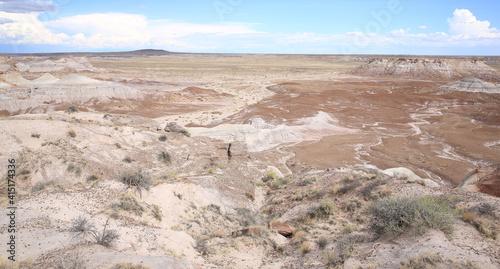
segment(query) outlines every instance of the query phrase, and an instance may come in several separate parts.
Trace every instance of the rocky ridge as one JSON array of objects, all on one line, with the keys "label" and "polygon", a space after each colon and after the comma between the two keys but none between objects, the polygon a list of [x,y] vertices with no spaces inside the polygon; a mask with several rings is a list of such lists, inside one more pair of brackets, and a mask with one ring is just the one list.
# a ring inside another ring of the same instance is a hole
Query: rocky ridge
[{"label": "rocky ridge", "polygon": [[366,63],[358,66],[351,73],[356,75],[371,76],[386,76],[407,77],[425,79],[454,79],[472,76],[482,79],[496,81],[500,81],[500,73],[493,68],[485,64],[483,60],[467,59],[442,59],[420,58],[373,58]]}]

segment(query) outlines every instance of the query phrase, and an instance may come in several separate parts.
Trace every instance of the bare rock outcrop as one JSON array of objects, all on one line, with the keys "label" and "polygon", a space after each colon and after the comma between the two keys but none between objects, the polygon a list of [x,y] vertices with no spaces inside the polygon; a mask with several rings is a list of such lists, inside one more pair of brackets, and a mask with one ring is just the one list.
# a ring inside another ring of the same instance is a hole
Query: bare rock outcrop
[{"label": "bare rock outcrop", "polygon": [[63,71],[64,69],[68,69],[72,71],[80,72],[84,71],[97,72],[106,72],[106,70],[101,68],[97,68],[92,65],[85,57],[65,57],[54,61],[50,59],[44,60],[36,58],[23,61],[16,64],[16,68],[21,72],[43,73],[50,72],[54,72]]},{"label": "bare rock outcrop", "polygon": [[285,237],[292,237],[294,233],[294,229],[289,225],[281,222],[275,221],[270,222],[269,227],[276,230],[277,230],[278,233]]},{"label": "bare rock outcrop", "polygon": [[356,75],[371,76],[397,76],[406,77],[427,79],[431,78],[436,79],[453,79],[467,77],[471,76],[483,79],[500,81],[500,73],[493,68],[485,64],[483,60],[467,59],[449,59],[427,58],[373,58],[366,63],[356,67],[351,73]]}]

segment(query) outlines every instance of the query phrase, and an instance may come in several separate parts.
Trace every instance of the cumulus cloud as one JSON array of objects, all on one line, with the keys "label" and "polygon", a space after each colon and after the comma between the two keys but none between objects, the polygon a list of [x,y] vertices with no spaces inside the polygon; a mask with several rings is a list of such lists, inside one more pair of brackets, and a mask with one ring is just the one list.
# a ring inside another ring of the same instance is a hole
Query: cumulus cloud
[{"label": "cumulus cloud", "polygon": [[424,25],[420,26],[417,28],[423,30],[428,29],[428,27]]},{"label": "cumulus cloud", "polygon": [[1,24],[12,23],[16,21],[10,20],[12,19],[4,18],[0,17],[0,26]]},{"label": "cumulus cloud", "polygon": [[56,34],[45,27],[37,18],[37,14],[33,13],[26,14],[22,13],[8,13],[0,11],[0,16],[6,23],[0,24],[0,39],[2,44],[61,44],[66,43],[69,37],[65,33]]},{"label": "cumulus cloud", "polygon": [[11,13],[21,13],[42,12],[53,11],[57,10],[57,6],[51,1],[45,1],[13,0],[2,0],[0,3],[0,11]]},{"label": "cumulus cloud", "polygon": [[[151,20],[140,14],[110,13],[101,13],[64,17],[43,22],[39,20],[38,13],[12,13],[0,11],[0,44],[53,44],[78,49],[133,49],[146,47],[182,51],[254,52],[255,48],[262,52],[276,52],[333,53],[365,53],[373,49],[390,48],[397,46],[413,46],[437,48],[454,46],[464,48],[476,46],[500,46],[500,33],[486,21],[478,21],[469,10],[456,10],[448,21],[450,28],[449,33],[412,33],[410,29],[389,29],[384,33],[368,33],[357,31],[339,34],[322,34],[311,32],[305,32],[292,34],[278,33],[265,33],[255,30],[257,24],[233,23],[224,23],[202,24],[179,22],[164,19],[160,20]],[[421,26],[417,29],[426,29],[426,26]]]},{"label": "cumulus cloud", "polygon": [[453,14],[453,17],[447,19],[447,21],[450,27],[450,33],[454,35],[474,36],[481,37],[500,37],[500,32],[495,28],[490,28],[490,21],[480,21],[474,16],[472,12],[466,9],[456,9]]}]

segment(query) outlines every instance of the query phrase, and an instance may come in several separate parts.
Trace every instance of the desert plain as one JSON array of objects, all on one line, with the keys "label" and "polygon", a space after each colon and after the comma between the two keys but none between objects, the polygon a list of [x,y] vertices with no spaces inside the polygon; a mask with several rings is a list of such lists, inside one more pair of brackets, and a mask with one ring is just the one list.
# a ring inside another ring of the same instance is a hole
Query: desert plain
[{"label": "desert plain", "polygon": [[[498,240],[500,219],[500,57],[468,57],[348,55],[192,54],[150,50],[113,53],[14,55],[0,55],[0,141],[3,150],[0,154],[0,203],[5,212],[0,217],[0,230],[2,246],[0,268],[496,268],[500,267],[500,244]],[[16,205],[15,262],[9,261],[9,208]],[[9,170],[15,170],[15,194],[9,191]],[[7,166],[15,160],[15,169]]]}]

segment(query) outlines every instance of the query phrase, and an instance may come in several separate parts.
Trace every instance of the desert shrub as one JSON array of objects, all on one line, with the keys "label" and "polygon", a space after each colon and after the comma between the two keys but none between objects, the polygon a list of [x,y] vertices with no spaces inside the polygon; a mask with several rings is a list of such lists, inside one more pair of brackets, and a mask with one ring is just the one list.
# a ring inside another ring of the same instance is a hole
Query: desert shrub
[{"label": "desert shrub", "polygon": [[423,233],[429,228],[441,230],[447,234],[451,234],[453,230],[452,221],[453,216],[449,201],[445,199],[433,196],[423,196],[425,197],[411,198],[407,197],[397,198],[386,198],[379,200],[371,205],[368,210],[371,216],[370,229],[379,235],[397,235],[409,228],[415,229],[419,233]]},{"label": "desert shrub", "polygon": [[500,225],[496,224],[497,220],[493,217],[486,215],[480,216],[474,212],[467,211],[462,214],[463,220],[468,223],[472,225],[481,233],[485,236],[491,238],[495,240],[498,238],[498,232]]},{"label": "desert shrub", "polygon": [[196,241],[195,250],[199,252],[202,256],[208,256],[208,255],[210,252],[210,250],[207,244],[206,240],[205,240],[198,238]]},{"label": "desert shrub", "polygon": [[255,199],[254,195],[248,192],[245,192],[245,196],[252,201],[256,200]]},{"label": "desert shrub", "polygon": [[359,208],[363,205],[362,204],[359,200],[355,199],[350,199],[345,202],[345,210],[349,212],[354,212]]},{"label": "desert shrub", "polygon": [[33,133],[32,132],[31,137],[36,138],[40,138],[41,134],[37,133]]},{"label": "desert shrub", "polygon": [[313,184],[314,184],[314,182],[318,179],[315,177],[311,178],[308,178],[303,180],[298,183],[298,186],[307,186]]},{"label": "desert shrub", "polygon": [[153,217],[159,221],[162,221],[162,215],[163,217],[160,207],[157,205],[153,205],[151,212]]},{"label": "desert shrub", "polygon": [[285,185],[289,184],[290,183],[290,179],[288,178],[277,178],[271,182],[270,187],[273,189],[278,189]]},{"label": "desert shrub", "polygon": [[380,180],[376,180],[372,182],[371,182],[360,190],[361,195],[366,199],[369,200],[373,200],[378,199],[380,195],[376,194],[373,193],[373,190],[378,186],[386,184],[384,181]]},{"label": "desert shrub", "polygon": [[119,198],[119,201],[111,205],[111,208],[117,210],[122,210],[131,212],[137,215],[138,216],[142,216],[144,209],[138,202],[135,198],[128,194],[122,193]]},{"label": "desert shrub", "polygon": [[164,163],[167,164],[171,162],[171,157],[169,153],[165,151],[158,154],[158,159],[159,161]]},{"label": "desert shrub", "polygon": [[87,181],[95,181],[99,179],[99,175],[95,174],[93,174],[87,177]]},{"label": "desert shrub", "polygon": [[212,167],[208,169],[208,173],[213,174],[216,172],[216,169]]},{"label": "desert shrub", "polygon": [[220,206],[213,204],[211,204],[207,206],[206,209],[210,211],[214,212],[218,214],[221,214]]},{"label": "desert shrub", "polygon": [[460,263],[456,261],[450,259],[444,258],[441,254],[437,254],[429,252],[420,255],[414,258],[412,258],[407,261],[401,261],[400,269],[416,269],[439,268],[444,268],[467,269],[474,269],[479,268],[470,260],[468,260],[464,263]]},{"label": "desert shrub", "polygon": [[109,221],[109,219],[108,219],[103,227],[102,231],[90,230],[90,234],[94,243],[107,247],[110,247],[114,242],[116,240],[119,238],[119,233],[115,230],[111,230],[107,229]]},{"label": "desert shrub", "polygon": [[71,105],[67,107],[66,106],[65,113],[71,114],[72,113],[80,112],[79,111],[76,105]]},{"label": "desert shrub", "polygon": [[55,262],[54,266],[49,268],[60,269],[84,269],[86,268],[84,259],[82,258],[80,254],[76,254],[78,255],[66,255],[62,257],[61,257]]},{"label": "desert shrub", "polygon": [[350,181],[345,181],[343,186],[338,189],[337,193],[344,194],[355,189],[360,186],[361,186],[362,183],[360,181],[348,182]]},{"label": "desert shrub", "polygon": [[165,142],[167,140],[167,136],[165,135],[161,135],[158,139],[160,140],[158,141]]},{"label": "desert shrub", "polygon": [[323,253],[324,261],[325,265],[329,268],[342,268],[342,264],[344,264],[347,259],[352,256],[356,249],[359,244],[365,242],[369,241],[373,239],[366,235],[362,234],[350,234],[348,235],[344,235],[337,243],[334,249],[330,252],[326,251]]},{"label": "desert shrub", "polygon": [[132,163],[133,161],[131,157],[127,156],[126,157],[125,156],[123,160],[122,158],[122,161],[128,163]]},{"label": "desert shrub", "polygon": [[310,242],[308,241],[303,241],[300,246],[300,252],[303,254],[309,253],[310,251]]},{"label": "desert shrub", "polygon": [[34,183],[36,184],[32,187],[32,192],[37,192],[45,189],[51,187],[62,189],[62,190],[65,189],[65,186],[53,180],[49,181],[45,181],[41,182]]},{"label": "desert shrub", "polygon": [[115,264],[111,267],[108,269],[149,269],[151,268],[140,264],[134,264],[130,263],[120,262]]},{"label": "desert shrub", "polygon": [[328,241],[326,237],[321,237],[316,241],[318,242],[316,242],[319,248],[321,249],[325,249],[326,245],[327,247]]},{"label": "desert shrub", "polygon": [[150,177],[148,173],[143,172],[139,169],[138,171],[131,173],[129,172],[124,174],[119,178],[121,182],[127,185],[127,189],[129,188],[133,188],[137,190],[141,195],[142,197],[142,193],[141,190],[144,189],[148,190],[152,186],[152,182]]},{"label": "desert shrub", "polygon": [[67,133],[68,136],[72,138],[75,138],[76,136],[76,132],[73,130],[69,130]]},{"label": "desert shrub", "polygon": [[16,261],[14,262],[10,260],[3,258],[3,256],[0,256],[0,269],[27,269],[36,268],[34,267],[33,266],[33,260],[32,258],[28,258],[23,260],[16,259]]},{"label": "desert shrub", "polygon": [[334,214],[335,205],[334,201],[328,200],[327,201],[323,201],[319,206],[312,206],[303,218],[303,221],[308,222],[318,219],[326,219],[330,217],[330,216]]},{"label": "desert shrub", "polygon": [[347,224],[343,229],[343,233],[345,234],[349,234],[359,230],[359,227],[355,224]]},{"label": "desert shrub", "polygon": [[84,215],[81,215],[76,218],[71,219],[71,225],[69,231],[76,234],[76,236],[85,236],[91,232],[94,228],[94,225],[91,220]]},{"label": "desert shrub", "polygon": [[270,180],[278,179],[279,177],[273,172],[268,172],[263,179],[264,182],[266,182]]},{"label": "desert shrub", "polygon": [[250,210],[246,208],[237,208],[236,211],[238,217],[237,219],[241,226],[246,227],[253,225],[256,223],[256,220],[254,215],[251,210]]},{"label": "desert shrub", "polygon": [[469,211],[473,212],[481,216],[485,215],[489,215],[495,217],[495,207],[489,203],[482,203],[482,204],[472,207]]},{"label": "desert shrub", "polygon": [[122,148],[121,144],[117,142],[118,143],[113,144],[117,147],[115,148],[121,149]]}]

